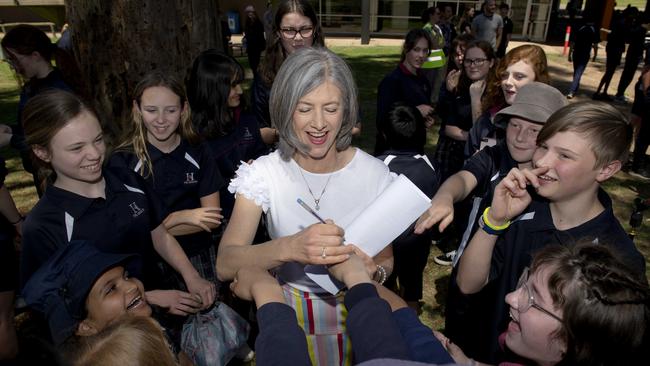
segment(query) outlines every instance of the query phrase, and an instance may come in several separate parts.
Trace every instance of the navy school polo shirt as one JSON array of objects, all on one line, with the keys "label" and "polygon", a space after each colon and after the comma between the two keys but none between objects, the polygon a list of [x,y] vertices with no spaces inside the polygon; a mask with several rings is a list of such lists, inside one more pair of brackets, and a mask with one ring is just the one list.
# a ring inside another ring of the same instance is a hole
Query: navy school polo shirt
[{"label": "navy school polo shirt", "polygon": [[23,286],[31,276],[56,250],[72,240],[90,240],[102,251],[116,253],[139,253],[143,261],[143,273],[142,280],[147,288],[154,288],[157,275],[155,263],[159,258],[153,248],[151,232],[161,224],[164,217],[162,203],[139,175],[124,170],[103,169],[106,198],[88,198],[51,185],[27,217],[23,227],[23,248],[21,256],[21,282]]},{"label": "navy school polo shirt", "polygon": [[484,329],[476,329],[476,336],[484,337],[480,342],[488,347],[485,354],[486,358],[476,357],[482,360],[494,362],[499,349],[498,342],[499,333],[506,329],[508,320],[508,306],[505,302],[505,296],[516,288],[519,277],[525,268],[529,266],[536,251],[550,244],[573,245],[578,240],[583,239],[611,247],[619,252],[630,267],[640,276],[645,277],[645,260],[613,214],[611,199],[603,189],[599,189],[598,198],[605,210],[588,222],[568,230],[558,230],[554,226],[548,201],[534,200],[524,212],[513,222],[508,230],[498,238],[493,254],[488,283],[482,291],[471,296],[486,294],[491,301],[484,301],[480,306],[484,312],[485,324],[481,325]]},{"label": "navy school polo shirt", "polygon": [[[205,143],[193,146],[183,139],[180,145],[170,153],[165,153],[149,143],[146,144],[153,168],[154,174],[148,174],[145,179],[152,189],[164,203],[169,212],[191,209],[201,208],[200,198],[217,192],[226,185],[218,170],[209,148]],[[215,244],[211,238],[211,234],[202,230],[196,233],[175,237],[186,253],[188,257],[192,257],[204,249]],[[138,175],[143,163],[134,153],[127,151],[118,151],[113,154],[108,162],[111,168],[132,170]]]},{"label": "navy school polo shirt", "polygon": [[[238,167],[241,163],[265,155],[269,152],[261,137],[258,124],[254,116],[243,112],[235,125],[234,130],[224,136],[206,140],[221,175],[228,183],[233,178]],[[220,189],[220,198],[224,217],[229,218],[232,212],[235,200],[234,195],[227,191],[227,184]]]}]

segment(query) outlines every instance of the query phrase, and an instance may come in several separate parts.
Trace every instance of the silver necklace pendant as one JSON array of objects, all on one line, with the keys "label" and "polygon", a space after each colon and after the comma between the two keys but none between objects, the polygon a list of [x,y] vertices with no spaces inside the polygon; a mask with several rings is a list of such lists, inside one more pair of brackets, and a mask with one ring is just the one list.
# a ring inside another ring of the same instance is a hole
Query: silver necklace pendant
[{"label": "silver necklace pendant", "polygon": [[314,199],[315,203],[315,209],[318,211],[320,208],[319,204],[320,200],[321,199]]}]

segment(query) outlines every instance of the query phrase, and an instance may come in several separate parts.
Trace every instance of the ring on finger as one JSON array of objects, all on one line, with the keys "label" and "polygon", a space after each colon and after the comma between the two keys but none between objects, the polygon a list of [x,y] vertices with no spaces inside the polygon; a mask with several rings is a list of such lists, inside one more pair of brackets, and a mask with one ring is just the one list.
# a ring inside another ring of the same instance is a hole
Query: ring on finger
[{"label": "ring on finger", "polygon": [[324,259],[328,256],[326,254],[325,252],[326,248],[324,245],[322,248],[321,254],[321,258]]}]

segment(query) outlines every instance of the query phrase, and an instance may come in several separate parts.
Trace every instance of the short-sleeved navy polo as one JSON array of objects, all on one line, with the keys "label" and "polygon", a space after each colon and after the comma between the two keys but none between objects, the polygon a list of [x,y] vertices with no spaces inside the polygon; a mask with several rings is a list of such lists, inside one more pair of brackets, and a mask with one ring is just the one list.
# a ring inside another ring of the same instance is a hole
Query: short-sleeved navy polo
[{"label": "short-sleeved navy polo", "polygon": [[143,278],[145,285],[152,284],[156,274],[155,263],[158,257],[153,250],[151,231],[158,227],[164,218],[162,204],[140,176],[125,170],[114,171],[110,169],[104,169],[103,174],[105,182],[105,198],[88,198],[50,185],[41,199],[27,217],[23,227],[23,248],[21,260],[21,283],[24,284],[28,279],[49,257],[58,248],[73,240],[90,240],[102,251],[117,253],[139,253],[144,261]]},{"label": "short-sleeved navy polo", "polygon": [[[259,129],[259,126],[254,116],[243,112],[235,125],[234,130],[225,136],[206,140],[221,175],[228,183],[235,175],[236,170],[242,161],[246,162],[252,159],[255,159],[268,153],[268,148],[262,140]],[[229,218],[232,212],[234,205],[235,197],[227,189],[227,184],[220,191],[220,198],[224,217]]]},{"label": "short-sleeved navy polo", "polygon": [[[146,175],[145,180],[164,203],[170,212],[201,207],[200,198],[217,192],[226,185],[218,170],[208,146],[204,144],[193,146],[182,140],[179,146],[170,153],[165,153],[149,143],[146,144],[152,164],[154,173]],[[177,239],[189,258],[202,249],[214,244],[209,233],[202,231],[194,234],[178,236]],[[112,168],[119,168],[131,170],[138,174],[143,163],[133,152],[121,151],[113,154],[110,159],[109,164]]]},{"label": "short-sleeved navy polo", "polygon": [[498,334],[506,328],[508,320],[508,306],[505,302],[505,296],[515,289],[519,277],[525,268],[529,266],[536,251],[550,244],[573,245],[579,240],[586,240],[611,247],[619,252],[631,268],[641,276],[645,276],[645,261],[614,215],[610,198],[604,190],[599,189],[598,198],[605,210],[588,222],[567,230],[559,230],[554,226],[548,201],[535,200],[498,240],[493,253],[488,286],[483,290],[490,293],[489,298],[494,300],[491,304],[483,304],[487,322],[484,329],[489,330],[483,334],[482,342],[490,348],[488,352],[491,361],[498,352]]}]

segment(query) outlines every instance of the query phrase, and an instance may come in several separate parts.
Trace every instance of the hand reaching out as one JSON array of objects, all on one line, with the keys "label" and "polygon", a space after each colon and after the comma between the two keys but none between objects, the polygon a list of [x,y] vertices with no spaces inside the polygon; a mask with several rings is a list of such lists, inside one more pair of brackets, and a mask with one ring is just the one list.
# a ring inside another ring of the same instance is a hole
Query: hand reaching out
[{"label": "hand reaching out", "polygon": [[146,300],[150,303],[166,309],[171,314],[183,316],[196,313],[202,309],[202,304],[199,296],[182,291],[176,290],[155,290],[146,292]]},{"label": "hand reaching out", "polygon": [[216,225],[220,225],[224,216],[220,213],[222,208],[216,207],[198,207],[200,208],[184,210],[182,212],[182,223],[186,224],[200,227],[205,231],[209,232],[212,230],[205,223],[211,223]]},{"label": "hand reaching out", "polygon": [[189,292],[193,295],[198,296],[201,302],[201,309],[205,309],[210,307],[214,302],[216,298],[216,289],[215,284],[211,282],[204,279],[197,274],[189,279],[186,279],[185,282]]},{"label": "hand reaching out", "polygon": [[250,301],[255,301],[258,308],[264,304],[270,302],[284,302],[284,297],[282,289],[277,281],[268,271],[258,267],[247,267],[239,270],[230,286],[231,291],[239,298]]},{"label": "hand reaching out", "polygon": [[415,234],[421,234],[428,229],[437,223],[439,223],[439,231],[443,232],[453,220],[454,216],[454,212],[453,199],[439,195],[435,195],[432,200],[430,208],[420,216],[417,221],[414,230]]}]

